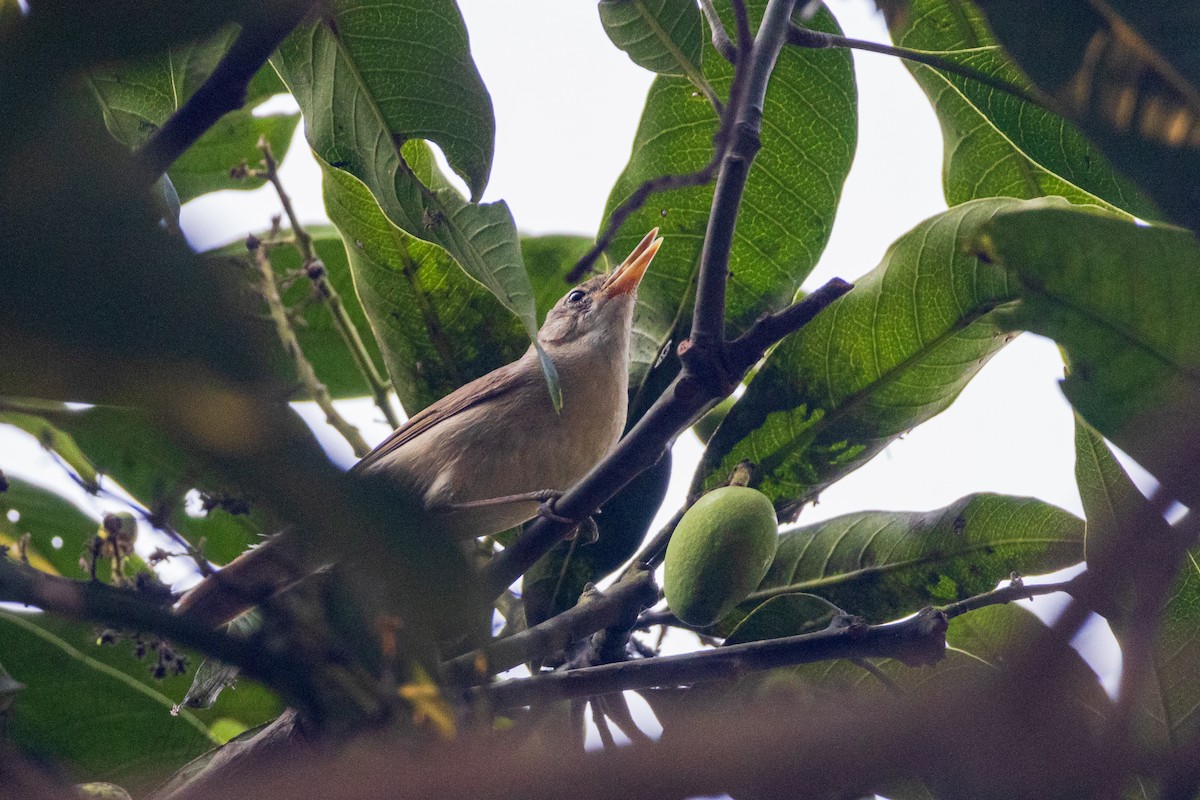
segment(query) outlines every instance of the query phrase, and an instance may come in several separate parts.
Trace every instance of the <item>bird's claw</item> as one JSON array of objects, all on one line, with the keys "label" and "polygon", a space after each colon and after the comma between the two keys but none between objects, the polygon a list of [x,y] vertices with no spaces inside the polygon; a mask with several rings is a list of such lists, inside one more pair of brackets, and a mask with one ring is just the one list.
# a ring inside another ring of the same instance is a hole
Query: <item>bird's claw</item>
[{"label": "bird's claw", "polygon": [[562,492],[552,492],[548,491],[537,512],[539,516],[559,524],[572,525],[574,530],[565,538],[572,541],[578,537],[581,544],[591,544],[598,540],[599,536],[598,526],[590,515],[581,521],[559,514],[556,508],[556,502],[562,496]]}]

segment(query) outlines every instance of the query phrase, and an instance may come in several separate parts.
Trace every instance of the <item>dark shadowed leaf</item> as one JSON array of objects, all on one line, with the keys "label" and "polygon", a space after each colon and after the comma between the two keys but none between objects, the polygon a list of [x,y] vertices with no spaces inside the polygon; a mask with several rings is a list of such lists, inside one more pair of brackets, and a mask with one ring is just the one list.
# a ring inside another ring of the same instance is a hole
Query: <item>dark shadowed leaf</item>
[{"label": "dark shadowed leaf", "polygon": [[983,258],[991,260],[1023,284],[1023,300],[1006,311],[999,320],[1010,328],[1030,330],[1056,339],[1066,351],[1069,369],[1061,388],[1084,419],[1147,468],[1191,506],[1200,500],[1200,478],[1193,469],[1200,457],[1200,429],[1196,428],[1200,401],[1200,247],[1191,233],[1173,228],[1141,226],[1094,210],[1073,209],[1054,204],[1035,204],[1023,209],[1009,208],[981,228],[973,245]]},{"label": "dark shadowed leaf", "polygon": [[1200,225],[1200,78],[1200,62],[1193,44],[1200,35],[1200,19],[1190,4],[1120,0],[1101,4],[1080,0],[1049,3],[1038,0],[978,0],[996,37],[1030,78],[1102,150],[1114,166],[1128,176],[1161,208],[1168,218],[1196,230]]},{"label": "dark shadowed leaf", "polygon": [[782,518],[792,518],[826,486],[870,460],[892,440],[947,408],[984,363],[1009,340],[989,315],[996,306],[1012,298],[1015,282],[963,252],[963,235],[1004,208],[1020,206],[1020,200],[994,199],[969,202],[925,221],[894,243],[879,266],[802,330],[784,341],[768,358],[710,440],[692,486],[694,495],[720,484],[744,458],[756,465],[754,484],[774,500]]},{"label": "dark shadowed leaf", "polygon": [[528,344],[520,326],[487,289],[466,275],[443,249],[415,237],[391,223],[365,185],[347,172],[325,167],[324,198],[330,218],[340,230],[353,285],[383,353],[386,366],[403,407],[410,415],[469,381],[518,357]]},{"label": "dark shadowed leaf", "polygon": [[[150,685],[93,657],[96,647],[61,637],[63,622],[44,617],[0,611],[0,649],[5,655],[5,667],[27,687],[17,695],[8,719],[9,736],[25,749],[48,757],[66,767],[76,781],[110,780],[137,792],[147,790],[187,761],[214,746],[205,725],[188,711],[172,714],[173,701]],[[74,633],[87,630],[84,626],[67,625]]]},{"label": "dark shadowed leaf", "polygon": [[[952,205],[980,197],[1009,196],[1028,199],[1045,195],[1062,195],[1075,202],[1111,205],[1143,217],[1154,216],[1155,212],[1130,182],[1114,173],[1102,155],[1084,139],[1072,123],[1037,105],[974,80],[910,62],[905,62],[938,113],[945,145],[943,177],[947,202]],[[913,0],[902,14],[889,15],[892,38],[898,45],[933,53],[1028,91],[1029,83],[994,41],[978,9],[968,0]]]},{"label": "dark shadowed leaf", "polygon": [[[856,143],[856,91],[850,57],[845,51],[785,49],[781,54],[766,93],[761,147],[750,174],[733,242],[727,312],[730,333],[741,331],[763,311],[787,306],[825,247]],[[643,208],[628,218],[607,253],[618,264],[651,227],[659,226],[666,242],[639,289],[633,344],[633,387],[639,386],[666,341],[689,327],[693,285],[713,194],[712,185],[655,194]],[[606,217],[644,181],[661,175],[689,173],[705,166],[713,156],[712,138],[717,130],[717,113],[688,79],[660,76],[652,85],[633,145],[632,157],[608,197]],[[721,96],[727,94],[733,68],[706,43],[703,63],[705,76]],[[836,30],[836,22],[824,11],[812,23],[821,29]],[[753,20],[759,19],[764,2],[749,2]]]},{"label": "dark shadowed leaf", "polygon": [[610,39],[638,65],[659,74],[686,77],[703,81],[700,65],[704,33],[699,8],[693,0],[601,0],[598,5],[601,22]]},{"label": "dark shadowed leaf", "polygon": [[[86,80],[101,108],[107,127],[117,140],[131,148],[137,148],[153,135],[207,78],[236,35],[229,29],[201,42],[177,46],[164,53],[132,63],[92,71]],[[173,164],[168,172],[182,203],[207,192],[223,189],[251,189],[263,185],[264,178],[231,178],[229,170],[244,161],[253,166],[259,162],[258,139],[264,136],[279,159],[286,153],[299,118],[299,114],[279,114],[257,117],[252,114],[254,107],[273,95],[287,91],[272,69],[267,65],[251,80],[243,108],[225,115]]]},{"label": "dark shadowed leaf", "polygon": [[[1087,519],[1088,563],[1116,570],[1109,572],[1106,617],[1121,647],[1139,646],[1144,639],[1128,640],[1135,627],[1145,625],[1145,620],[1131,616],[1133,597],[1129,587],[1117,583],[1126,578],[1136,580],[1136,571],[1127,563],[1111,561],[1121,554],[1105,552],[1120,532],[1148,542],[1171,535],[1165,521],[1157,515],[1098,434],[1076,414],[1076,476]],[[1197,729],[1196,711],[1200,708],[1200,691],[1191,678],[1200,667],[1200,638],[1195,633],[1200,620],[1200,552],[1190,553],[1164,611],[1162,635],[1153,658],[1154,668],[1145,672],[1145,684],[1137,688],[1137,734],[1148,748],[1161,751],[1174,746]],[[1109,563],[1101,561],[1107,554]]]},{"label": "dark shadowed leaf", "polygon": [[944,508],[926,512],[859,512],[783,532],[774,562],[758,591],[793,585],[794,591],[815,594],[852,614],[862,616],[871,622],[883,622],[915,611],[926,605],[943,605],[990,590],[1012,573],[1039,574],[1066,567],[1083,559],[1084,522],[1068,512],[1037,499],[983,493],[969,495]]}]

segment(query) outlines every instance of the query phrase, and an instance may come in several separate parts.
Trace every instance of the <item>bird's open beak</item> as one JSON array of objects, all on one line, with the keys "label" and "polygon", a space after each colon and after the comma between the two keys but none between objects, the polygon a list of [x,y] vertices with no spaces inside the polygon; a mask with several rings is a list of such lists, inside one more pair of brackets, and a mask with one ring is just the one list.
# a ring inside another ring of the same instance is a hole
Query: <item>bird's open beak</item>
[{"label": "bird's open beak", "polygon": [[662,238],[656,238],[659,231],[657,227],[647,234],[618,268],[611,275],[603,287],[604,296],[611,297],[635,292],[647,269],[662,243]]}]

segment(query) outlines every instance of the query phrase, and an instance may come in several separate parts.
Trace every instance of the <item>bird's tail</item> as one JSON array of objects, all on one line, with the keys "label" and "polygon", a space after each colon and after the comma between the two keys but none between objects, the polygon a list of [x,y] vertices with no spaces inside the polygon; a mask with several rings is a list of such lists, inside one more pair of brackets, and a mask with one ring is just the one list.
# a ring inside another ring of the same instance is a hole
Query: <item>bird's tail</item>
[{"label": "bird's tail", "polygon": [[288,538],[281,533],[272,537],[257,547],[239,556],[217,572],[206,577],[183,596],[176,606],[176,611],[213,628],[223,624],[299,581],[311,570],[307,569],[289,544]]}]

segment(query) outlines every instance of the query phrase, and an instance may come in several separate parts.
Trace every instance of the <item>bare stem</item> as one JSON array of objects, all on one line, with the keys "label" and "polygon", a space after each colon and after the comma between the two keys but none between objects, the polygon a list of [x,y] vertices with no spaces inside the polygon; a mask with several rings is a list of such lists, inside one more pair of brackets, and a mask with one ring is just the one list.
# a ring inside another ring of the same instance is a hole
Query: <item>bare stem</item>
[{"label": "bare stem", "polygon": [[357,428],[344,419],[337,410],[327,388],[320,380],[301,348],[275,281],[274,271],[265,249],[256,244],[252,250],[252,255],[260,273],[261,293],[267,305],[278,335],[285,351],[291,358],[299,378],[309,395],[325,413],[327,422],[339,432],[351,446],[357,456],[361,458],[370,450]]},{"label": "bare stem", "polygon": [[390,384],[379,372],[369,354],[356,326],[351,319],[339,294],[329,280],[324,264],[315,252],[311,236],[300,222],[289,196],[283,186],[278,173],[278,164],[267,140],[263,137],[257,144],[263,154],[265,168],[263,173],[276,190],[293,232],[292,242],[301,256],[303,272],[313,285],[318,297],[329,307],[334,324],[350,352],[356,367],[370,388],[375,403],[391,426],[395,428],[401,424],[390,402]]}]

